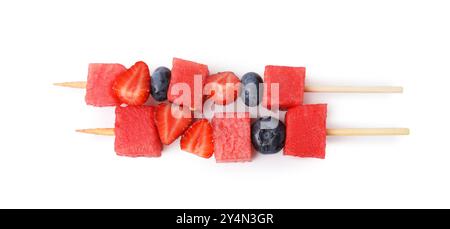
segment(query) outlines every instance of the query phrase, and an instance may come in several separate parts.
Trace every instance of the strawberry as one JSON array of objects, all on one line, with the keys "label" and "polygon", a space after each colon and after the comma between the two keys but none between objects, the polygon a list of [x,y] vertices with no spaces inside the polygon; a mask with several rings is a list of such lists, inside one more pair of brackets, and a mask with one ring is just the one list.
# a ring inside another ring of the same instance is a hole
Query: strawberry
[{"label": "strawberry", "polygon": [[149,69],[146,63],[139,61],[122,74],[118,75],[113,85],[113,89],[114,93],[121,102],[130,105],[143,105],[147,100],[149,96],[150,92],[150,76]]},{"label": "strawberry", "polygon": [[213,138],[212,133],[213,135],[213,130],[211,124],[205,119],[201,119],[192,124],[190,128],[185,132],[181,139],[180,145],[182,150],[195,154],[201,157],[207,158],[211,157],[214,151]]},{"label": "strawberry", "polygon": [[238,77],[232,72],[222,72],[208,76],[205,85],[204,93],[209,96],[206,98],[212,98],[215,104],[224,105],[231,103],[235,101],[238,95],[239,85],[240,87],[240,81]]},{"label": "strawberry", "polygon": [[182,135],[192,122],[192,113],[188,107],[182,107],[174,104],[166,103],[162,103],[157,106],[155,114],[155,121],[162,144],[169,145],[181,135]]}]

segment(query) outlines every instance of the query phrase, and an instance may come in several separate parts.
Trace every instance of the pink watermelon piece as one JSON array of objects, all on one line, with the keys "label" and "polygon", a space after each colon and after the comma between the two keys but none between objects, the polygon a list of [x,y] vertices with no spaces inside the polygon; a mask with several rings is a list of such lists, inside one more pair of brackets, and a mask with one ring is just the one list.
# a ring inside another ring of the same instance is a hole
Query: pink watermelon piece
[{"label": "pink watermelon piece", "polygon": [[286,133],[286,138],[284,151],[284,155],[303,157],[325,158],[326,136],[326,128],[327,104],[312,104],[310,105],[304,105],[295,107],[288,110],[285,117]]},{"label": "pink watermelon piece", "polygon": [[214,153],[216,162],[242,162],[251,161],[252,155],[251,140],[250,136],[251,132],[250,123],[250,118],[249,113],[216,113],[212,121],[214,145]]},{"label": "pink watermelon piece", "polygon": [[[209,74],[208,66],[203,64],[177,58],[173,58],[173,64],[171,72],[171,80],[169,85],[168,94],[168,100],[173,103],[180,105],[187,106],[194,110],[202,110],[203,102],[203,89],[206,79]],[[194,79],[196,75],[201,80],[195,88],[194,86]],[[184,89],[189,90],[187,93]]]},{"label": "pink watermelon piece", "polygon": [[151,106],[131,106],[123,107],[117,106],[116,109],[115,134],[115,150],[117,155],[133,157],[157,157],[161,156],[162,144],[159,137],[156,125],[155,126],[154,115],[155,109]]},{"label": "pink watermelon piece", "polygon": [[120,103],[114,94],[112,88],[116,77],[127,70],[123,65],[119,64],[106,64],[94,63],[89,65],[88,76],[87,80],[85,100],[87,104],[100,107],[120,105]]},{"label": "pink watermelon piece", "polygon": [[[285,110],[291,107],[297,106],[303,103],[304,86],[305,76],[305,67],[299,67],[277,66],[269,65],[265,67],[264,78],[264,88],[263,105],[269,109],[275,106],[279,106],[279,109]],[[278,84],[278,94],[272,86]]]}]

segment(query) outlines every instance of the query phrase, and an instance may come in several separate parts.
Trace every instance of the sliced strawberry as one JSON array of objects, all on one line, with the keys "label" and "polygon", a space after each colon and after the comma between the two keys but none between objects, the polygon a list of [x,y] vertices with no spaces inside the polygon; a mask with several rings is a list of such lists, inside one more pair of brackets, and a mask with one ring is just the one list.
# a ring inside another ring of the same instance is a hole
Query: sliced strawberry
[{"label": "sliced strawberry", "polygon": [[205,84],[204,91],[208,98],[212,98],[216,104],[225,105],[231,103],[235,101],[238,95],[238,93],[240,82],[239,78],[232,72],[222,72],[208,76]]},{"label": "sliced strawberry", "polygon": [[147,100],[149,96],[150,92],[150,75],[148,66],[143,61],[137,62],[125,72],[119,75],[115,81],[113,85],[113,90],[118,99],[123,103],[130,105],[140,105],[144,104]]},{"label": "sliced strawberry", "polygon": [[211,157],[214,151],[213,138],[213,130],[211,124],[205,119],[201,119],[192,124],[190,128],[185,132],[181,139],[180,145],[182,150],[195,154],[201,157],[207,158]]},{"label": "sliced strawberry", "polygon": [[182,107],[174,104],[166,103],[162,103],[157,106],[155,116],[155,120],[161,141],[163,144],[168,145],[178,138],[188,128],[192,121],[192,115],[191,110],[187,107]]}]

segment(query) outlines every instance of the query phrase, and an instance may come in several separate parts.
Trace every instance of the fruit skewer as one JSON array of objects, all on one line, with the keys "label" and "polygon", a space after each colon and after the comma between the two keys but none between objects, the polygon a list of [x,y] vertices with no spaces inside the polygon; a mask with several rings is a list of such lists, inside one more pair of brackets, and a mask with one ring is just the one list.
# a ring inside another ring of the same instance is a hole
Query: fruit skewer
[{"label": "fruit skewer", "polygon": [[[193,122],[192,118],[179,116],[180,112],[191,112],[173,104],[163,103],[156,106],[138,106],[116,107],[116,119],[114,128],[80,129],[76,131],[81,133],[108,136],[115,136],[115,150],[118,155],[135,157],[139,156],[156,157],[161,157],[162,145],[168,145],[181,136],[180,147],[183,151],[190,152],[202,157],[209,158],[214,154],[217,162],[235,162],[252,161],[252,145],[255,150],[263,154],[271,154],[276,153],[284,149],[284,155],[303,157],[325,158],[326,136],[362,136],[409,135],[409,128],[354,128],[326,129],[327,104],[315,104],[303,105],[289,109],[286,114],[284,123],[273,117],[261,117],[252,122],[248,113],[216,113],[210,122],[204,118]],[[172,116],[175,111],[176,116]]]},{"label": "fruit skewer", "polygon": [[[124,103],[128,105],[144,105],[150,93],[154,99],[159,102],[166,101],[180,103],[180,98],[183,99],[181,105],[187,105],[193,110],[201,110],[204,98],[212,98],[215,104],[224,105],[234,102],[239,95],[246,106],[253,107],[261,103],[267,108],[272,108],[284,110],[303,104],[304,92],[323,93],[402,93],[404,88],[396,86],[304,86],[306,68],[269,65],[265,66],[264,79],[256,73],[248,72],[239,79],[233,72],[228,71],[210,74],[207,65],[181,59],[174,57],[171,70],[165,67],[156,68],[151,77],[149,67],[144,62],[138,61],[128,69],[120,64],[89,64],[87,81],[81,81],[54,83],[57,86],[86,89],[86,104],[99,107],[110,106],[116,106]],[[179,91],[181,87],[187,85],[190,92],[190,98],[180,95]],[[201,86],[195,86],[196,82]]]},{"label": "fruit skewer", "polygon": [[409,128],[354,128],[326,129],[327,104],[311,104],[294,107],[287,110],[284,123],[273,117],[262,117],[255,120],[252,125],[249,113],[232,112],[228,113],[215,113],[210,124],[205,118],[193,122],[191,111],[175,104],[163,103],[156,106],[138,106],[116,107],[116,119],[114,128],[79,129],[77,132],[96,135],[115,136],[115,149],[118,155],[134,157],[138,156],[159,157],[163,148],[161,144],[168,145],[181,136],[180,147],[183,151],[187,151],[202,157],[209,158],[214,154],[217,162],[235,162],[252,161],[252,145],[255,150],[263,154],[272,154],[284,149],[284,155],[303,157],[325,158],[326,136],[360,136],[409,135]]},{"label": "fruit skewer", "polygon": [[[317,93],[403,93],[403,87],[397,86],[305,86],[304,92]],[[55,86],[74,88],[85,89],[87,82],[85,81],[75,81],[71,82],[66,82],[54,83]]]}]

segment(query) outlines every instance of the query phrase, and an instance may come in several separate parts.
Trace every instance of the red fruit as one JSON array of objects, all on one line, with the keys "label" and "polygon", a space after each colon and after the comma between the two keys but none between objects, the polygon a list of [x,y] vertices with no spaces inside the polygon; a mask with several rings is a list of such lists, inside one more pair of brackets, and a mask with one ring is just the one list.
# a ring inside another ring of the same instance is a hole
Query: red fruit
[{"label": "red fruit", "polygon": [[150,92],[150,75],[148,66],[144,62],[141,61],[137,62],[125,72],[119,75],[115,81],[113,86],[113,90],[118,99],[123,103],[130,105],[143,105],[147,100],[149,96]]},{"label": "red fruit", "polygon": [[204,91],[208,98],[212,98],[215,104],[224,105],[231,103],[235,101],[238,95],[239,88],[240,82],[239,78],[232,72],[221,72],[216,74],[211,75],[207,78]]},{"label": "red fruit", "polygon": [[201,157],[207,158],[211,157],[214,151],[213,136],[213,130],[211,124],[206,119],[202,119],[195,122],[184,134],[181,139],[180,145],[182,150],[195,154]]},{"label": "red fruit", "polygon": [[112,64],[90,63],[89,66],[86,90],[85,100],[88,105],[98,106],[99,107],[120,105],[121,104],[114,92],[112,88],[115,81],[118,76],[123,73],[127,70],[123,65],[119,64]]},{"label": "red fruit", "polygon": [[182,107],[174,104],[166,103],[162,103],[157,106],[155,116],[156,125],[158,130],[161,141],[163,144],[168,145],[178,138],[188,128],[192,121],[192,113],[188,107]]},{"label": "red fruit", "polygon": [[168,91],[168,99],[170,102],[189,107],[193,110],[202,111],[203,107],[203,89],[206,79],[209,74],[208,66],[206,65],[178,58],[173,58],[173,63],[171,73],[171,78]]},{"label": "red fruit", "polygon": [[115,111],[116,115],[114,134],[115,134],[115,142],[114,147],[117,154],[121,156],[136,157],[157,157],[161,156],[162,146],[155,123],[154,116],[154,106],[129,106],[125,107],[117,106]]},{"label": "red fruit", "polygon": [[251,130],[251,125],[250,114],[248,113],[215,113],[212,121],[214,145],[214,155],[217,162],[242,162],[251,161],[252,157]]},{"label": "red fruit", "polygon": [[309,104],[307,105],[303,105],[288,109],[285,117],[286,131],[286,139],[284,151],[284,155],[287,155],[301,157],[311,157],[325,159],[326,139],[326,128],[327,106],[326,104]]},{"label": "red fruit", "polygon": [[[269,65],[265,67],[264,78],[264,87],[263,104],[266,108],[273,109],[274,107],[278,107],[283,110],[298,106],[303,104],[304,89],[305,77],[305,67],[297,67],[279,66]],[[276,90],[276,86],[278,86],[278,91]]]}]

